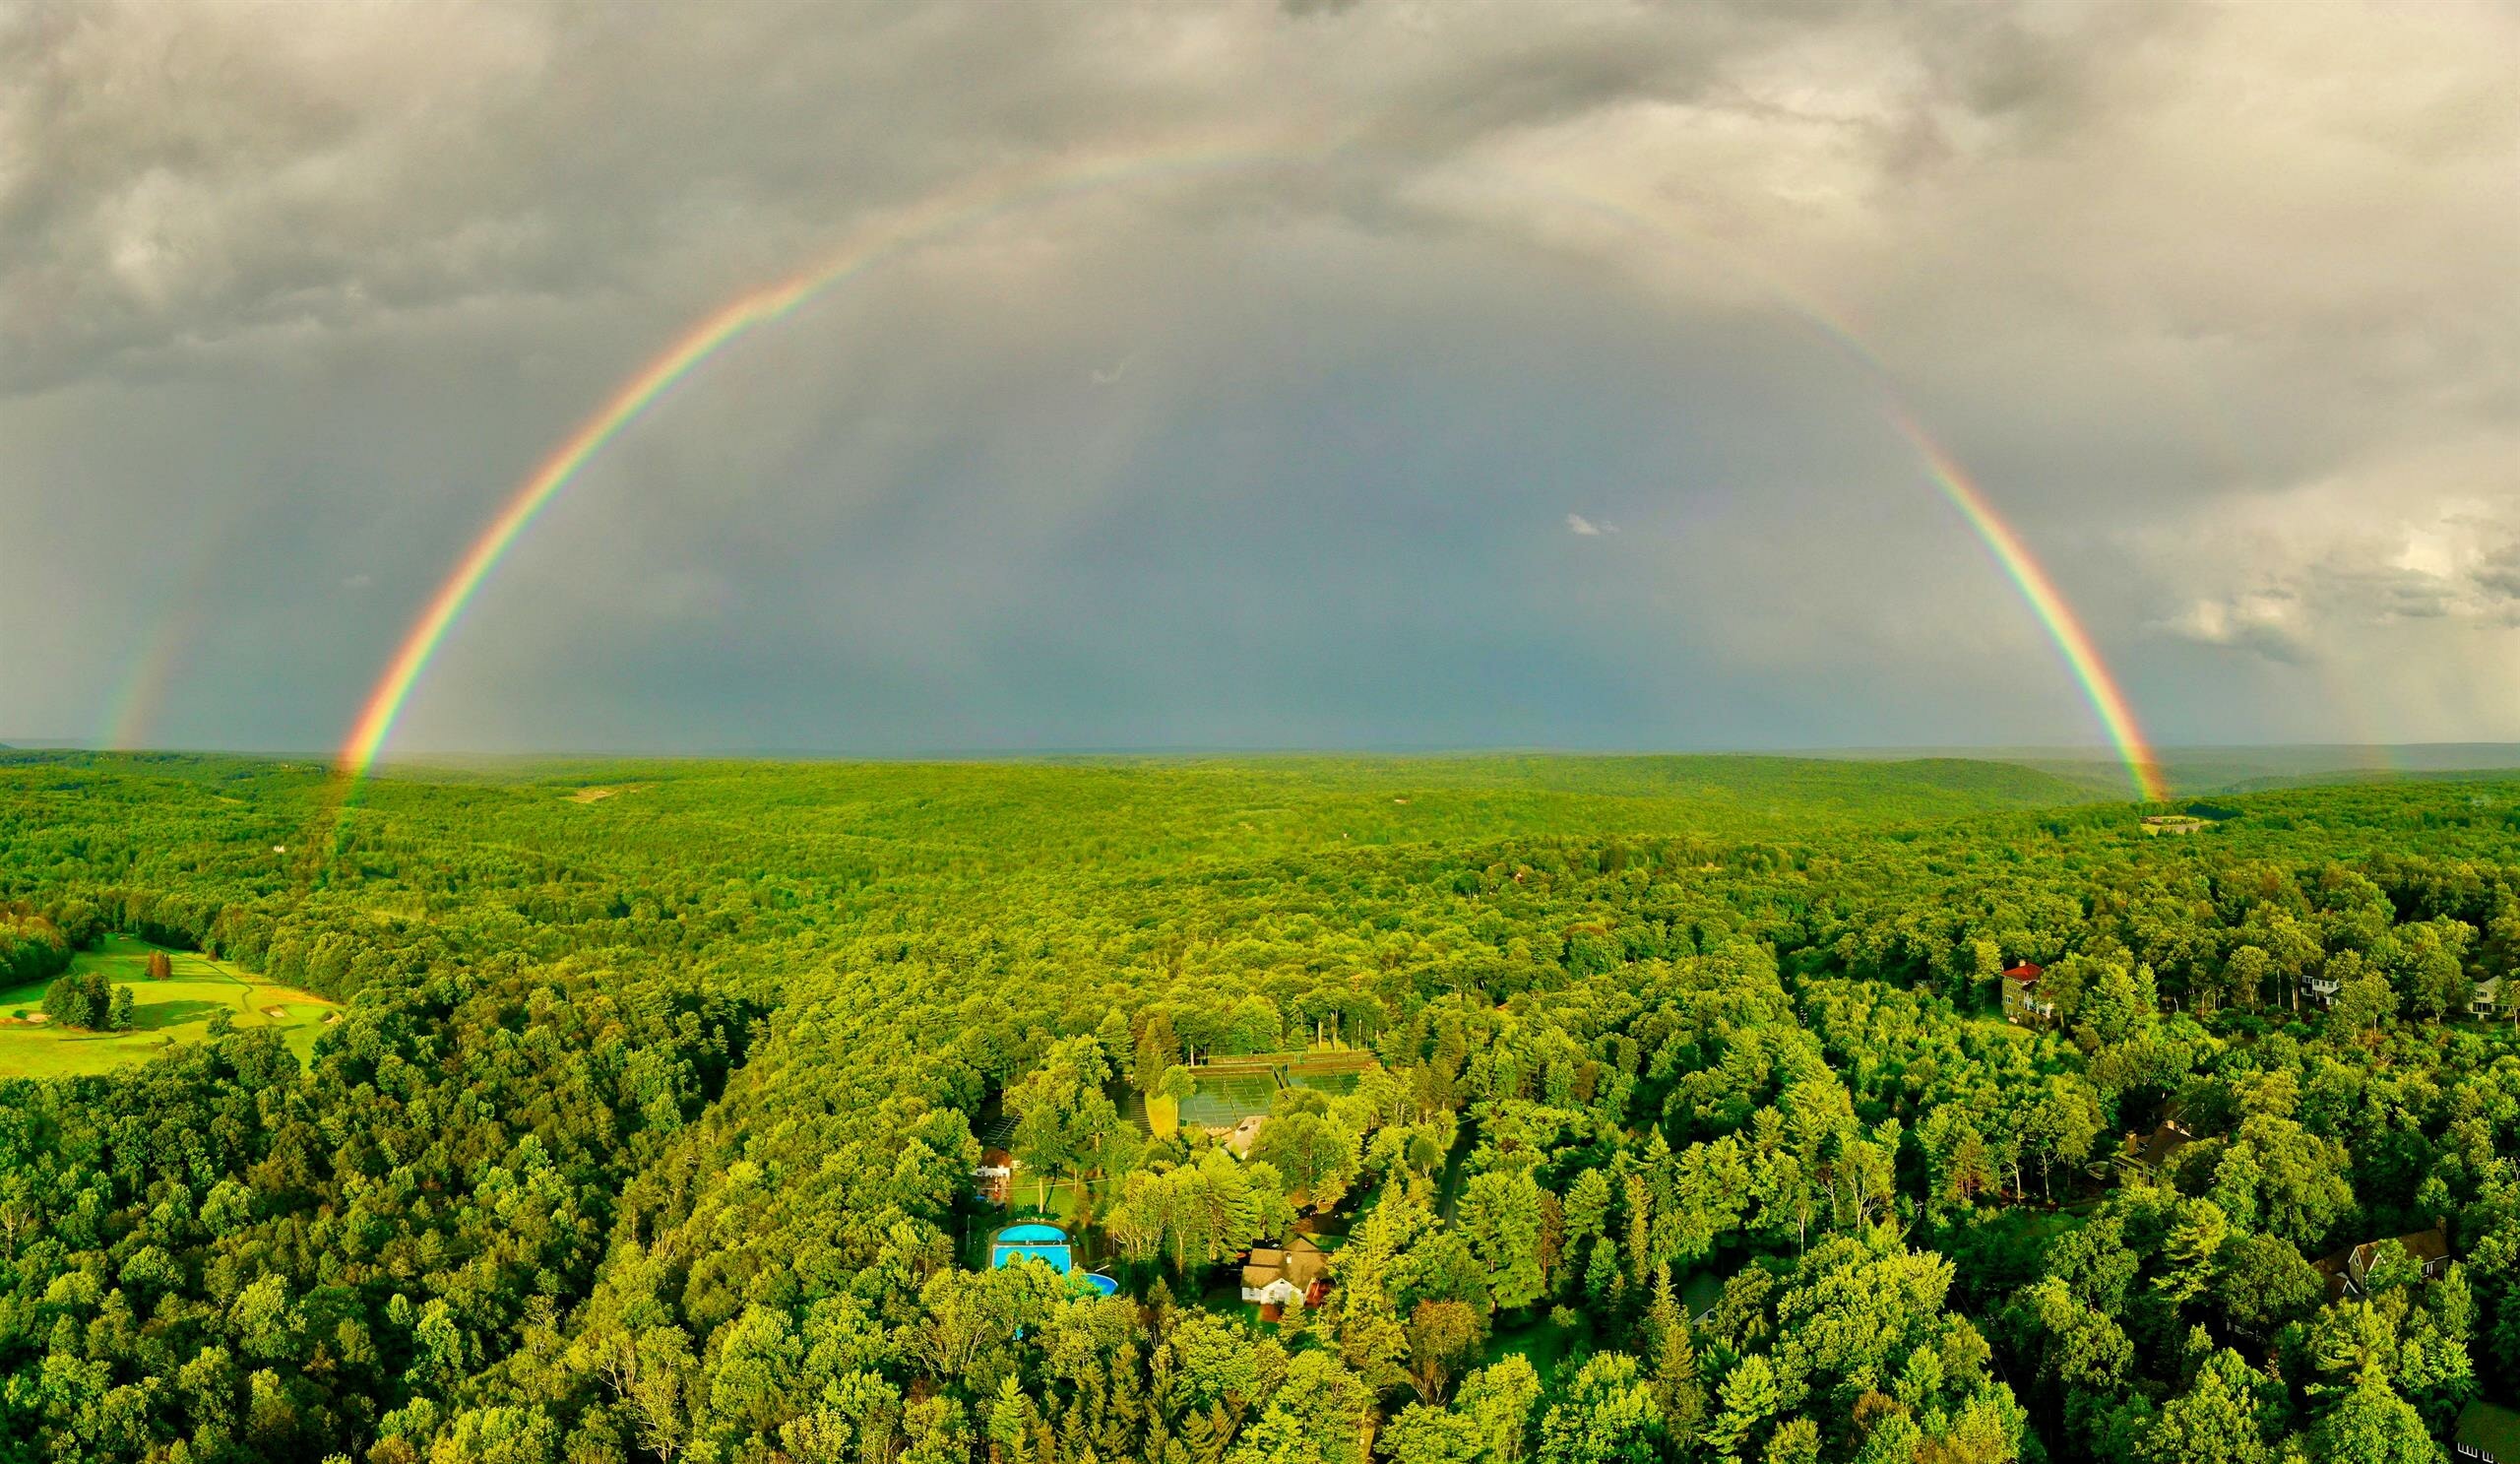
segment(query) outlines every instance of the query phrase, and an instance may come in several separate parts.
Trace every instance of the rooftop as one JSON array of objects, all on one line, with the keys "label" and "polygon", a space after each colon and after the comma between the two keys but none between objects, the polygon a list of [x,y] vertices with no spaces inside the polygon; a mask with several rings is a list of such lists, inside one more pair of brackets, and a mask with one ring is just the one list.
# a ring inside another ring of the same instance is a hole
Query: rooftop
[{"label": "rooftop", "polygon": [[2458,1417],[2454,1435],[2459,1442],[2482,1448],[2503,1461],[2520,1460],[2520,1411],[2480,1400],[2470,1402]]}]

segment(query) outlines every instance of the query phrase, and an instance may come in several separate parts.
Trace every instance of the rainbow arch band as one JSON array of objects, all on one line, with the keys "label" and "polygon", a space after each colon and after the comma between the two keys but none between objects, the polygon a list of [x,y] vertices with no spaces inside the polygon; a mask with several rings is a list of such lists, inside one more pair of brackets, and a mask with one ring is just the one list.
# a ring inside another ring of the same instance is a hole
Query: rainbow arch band
[{"label": "rainbow arch band", "polygon": [[2044,626],[2084,690],[2112,744],[2118,749],[2139,798],[2157,802],[2170,796],[2158,763],[2130,702],[2071,605],[2045,567],[1956,461],[1904,413],[1892,411],[1889,419],[1914,446],[1939,489],[1976,532]]},{"label": "rainbow arch band", "polygon": [[472,596],[540,512],[601,447],[698,364],[749,328],[780,317],[811,294],[815,283],[808,280],[750,294],[707,318],[622,387],[526,480],[480,533],[431,598],[371,693],[342,754],[352,777],[363,777],[377,758],[413,687]]},{"label": "rainbow arch band", "polygon": [[[1310,150],[1194,149],[1156,159],[1141,155],[1010,179],[999,177],[948,191],[863,231],[824,262],[779,284],[746,294],[703,318],[627,380],[524,480],[471,543],[412,623],[363,704],[341,752],[342,771],[354,786],[372,770],[420,677],[480,587],[540,513],[605,446],[691,373],[753,329],[783,319],[827,290],[922,242],[1013,210],[1155,176],[1321,161],[1336,148]],[[2137,797],[2150,801],[2167,797],[2158,762],[2122,688],[2050,574],[1951,455],[1894,401],[1885,415],[1922,460],[1936,486],[1984,543],[2054,643],[2123,763]],[[1833,315],[1779,286],[1765,270],[1752,270],[1778,296],[1856,358],[1886,390],[1890,374],[1857,336]],[[1669,229],[1616,205],[1578,196],[1571,201],[1652,237],[1668,239]]]}]

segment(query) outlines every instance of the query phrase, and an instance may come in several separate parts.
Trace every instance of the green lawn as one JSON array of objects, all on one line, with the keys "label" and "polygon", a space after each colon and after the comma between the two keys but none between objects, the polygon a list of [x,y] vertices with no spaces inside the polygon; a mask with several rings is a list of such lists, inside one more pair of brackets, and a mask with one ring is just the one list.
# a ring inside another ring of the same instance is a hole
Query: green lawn
[{"label": "green lawn", "polygon": [[89,1033],[29,1022],[40,1014],[46,983],[35,983],[0,992],[0,1077],[76,1075],[102,1072],[141,1061],[172,1046],[203,1040],[213,1013],[224,1010],[238,1029],[276,1029],[303,1062],[336,1003],[296,988],[266,983],[235,966],[195,953],[168,951],[173,976],[157,982],[146,977],[147,959],[158,948],[129,935],[106,936],[95,950],[76,953],[71,969],[75,975],[101,970],[114,984],[131,987],[135,1004],[133,1030],[116,1033]]},{"label": "green lawn", "polygon": [[1482,1349],[1478,1366],[1489,1366],[1510,1355],[1521,1355],[1529,1361],[1544,1385],[1549,1384],[1575,1343],[1586,1335],[1581,1327],[1572,1329],[1560,1327],[1544,1311],[1519,1324],[1494,1332]]}]

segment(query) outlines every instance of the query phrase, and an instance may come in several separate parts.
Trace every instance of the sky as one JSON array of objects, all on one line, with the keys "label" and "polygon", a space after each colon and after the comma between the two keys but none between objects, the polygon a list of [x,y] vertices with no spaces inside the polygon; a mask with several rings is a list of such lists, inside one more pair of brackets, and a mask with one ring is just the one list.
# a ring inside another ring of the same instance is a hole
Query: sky
[{"label": "sky", "polygon": [[389,751],[959,751],[1144,747],[1799,748],[2099,743],[2102,725],[2052,640],[1894,422],[1919,422],[2044,562],[2158,743],[2520,740],[2520,11],[2506,5],[1335,3],[615,6],[0,1],[0,738],[292,751],[337,747],[433,590],[521,482],[627,379],[710,312],[879,234],[897,247],[686,376],[572,479],[472,598],[404,707]]}]

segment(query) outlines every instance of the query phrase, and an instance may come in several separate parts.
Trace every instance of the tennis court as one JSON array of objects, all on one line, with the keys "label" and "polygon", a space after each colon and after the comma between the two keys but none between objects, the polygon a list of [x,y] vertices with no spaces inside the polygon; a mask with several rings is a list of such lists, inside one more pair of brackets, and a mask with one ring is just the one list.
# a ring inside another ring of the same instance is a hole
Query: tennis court
[{"label": "tennis court", "polygon": [[1183,1126],[1208,1128],[1228,1128],[1249,1115],[1269,1114],[1278,1085],[1274,1074],[1265,1068],[1220,1073],[1205,1069],[1194,1070],[1197,1090],[1180,1104],[1179,1121]]}]

